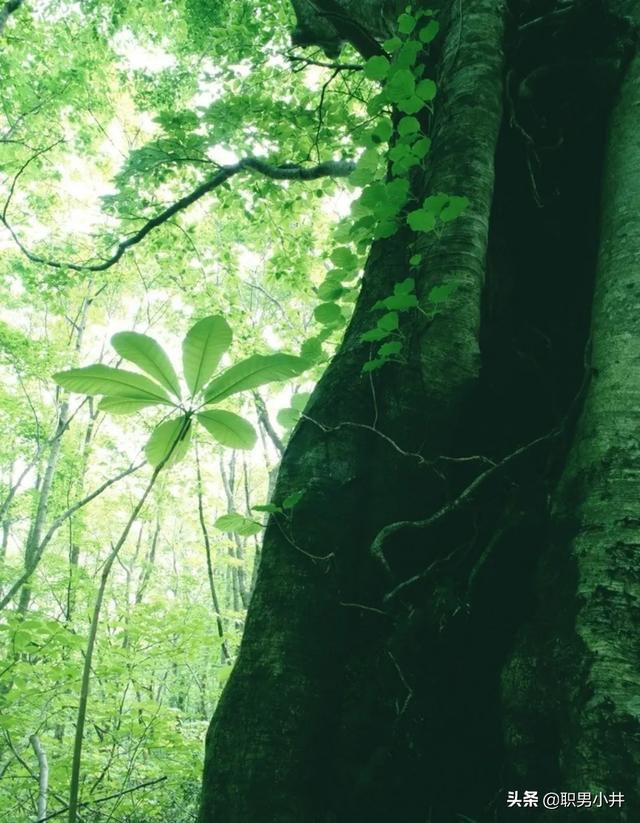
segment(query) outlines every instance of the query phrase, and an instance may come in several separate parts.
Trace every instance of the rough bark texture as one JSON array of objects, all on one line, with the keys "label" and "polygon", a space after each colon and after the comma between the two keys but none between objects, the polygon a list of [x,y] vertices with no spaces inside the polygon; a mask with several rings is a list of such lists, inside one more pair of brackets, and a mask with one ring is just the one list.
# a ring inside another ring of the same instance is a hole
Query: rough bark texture
[{"label": "rough bark texture", "polygon": [[[635,45],[632,25],[618,14],[636,12],[632,5],[578,4],[514,1],[507,15],[500,0],[469,0],[444,6],[430,171],[411,183],[418,199],[440,190],[469,196],[472,208],[438,240],[424,239],[417,288],[422,297],[435,285],[454,282],[459,285],[436,322],[407,321],[411,357],[408,367],[385,366],[373,382],[359,374],[366,355],[358,336],[370,325],[369,308],[408,274],[405,235],[379,242],[371,250],[362,293],[340,351],[321,381],[284,455],[274,499],[305,489],[290,522],[276,516],[269,523],[240,655],[208,733],[200,823],[348,823],[484,821],[543,818],[544,811],[506,808],[506,790],[625,792],[624,810],[560,809],[555,819],[640,819],[639,574],[640,381],[634,371],[640,354],[638,254],[640,63],[633,61],[620,95],[619,84]],[[609,127],[610,104],[618,101]]]}]

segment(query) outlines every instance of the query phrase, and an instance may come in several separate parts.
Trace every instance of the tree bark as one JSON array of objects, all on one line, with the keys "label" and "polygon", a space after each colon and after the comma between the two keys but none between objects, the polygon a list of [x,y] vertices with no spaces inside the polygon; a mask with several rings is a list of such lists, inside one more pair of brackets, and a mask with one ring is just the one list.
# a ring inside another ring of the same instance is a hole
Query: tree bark
[{"label": "tree bark", "polygon": [[[462,21],[456,3],[446,27],[441,85],[457,106],[442,105],[434,126],[441,145],[431,181],[415,181],[418,199],[441,186],[475,193],[471,210],[439,244],[423,249],[429,256],[417,276],[420,293],[454,275],[459,286],[454,308],[428,327],[418,320],[410,330],[412,380],[392,370],[372,383],[360,373],[368,354],[358,338],[370,325],[370,308],[408,274],[406,234],[376,244],[369,257],[363,290],[341,348],[313,395],[304,420],[293,434],[279,472],[274,502],[299,489],[306,492],[289,523],[272,516],[267,529],[258,577],[250,607],[240,655],[209,730],[200,821],[228,823],[251,820],[308,821],[354,819],[363,800],[372,810],[381,793],[365,800],[385,761],[375,750],[366,754],[374,730],[363,732],[362,706],[377,707],[389,719],[388,680],[396,697],[398,673],[383,648],[388,629],[385,617],[365,609],[382,591],[378,569],[368,550],[376,532],[388,522],[418,515],[430,501],[442,502],[443,491],[438,474],[396,451],[376,430],[341,427],[344,422],[376,427],[408,451],[423,449],[434,454],[449,448],[456,421],[456,405],[466,398],[478,373],[479,308],[488,230],[494,158],[501,114],[503,6],[493,0],[473,0]],[[373,761],[371,777],[353,793],[351,783],[360,758]],[[377,696],[374,683],[379,677],[387,686]],[[368,681],[366,696],[357,694],[357,684]],[[390,810],[388,797],[373,819]],[[423,363],[429,371],[429,384],[423,382]],[[463,313],[464,324],[456,324],[456,313]],[[468,162],[460,162],[461,152],[468,152]],[[370,663],[381,673],[369,673]]]}]

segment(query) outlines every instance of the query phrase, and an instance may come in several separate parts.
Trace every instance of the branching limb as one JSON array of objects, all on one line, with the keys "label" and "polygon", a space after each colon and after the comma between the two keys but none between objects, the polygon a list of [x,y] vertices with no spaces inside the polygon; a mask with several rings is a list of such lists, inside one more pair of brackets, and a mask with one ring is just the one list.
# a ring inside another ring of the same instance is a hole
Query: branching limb
[{"label": "branching limb", "polygon": [[362,71],[364,68],[363,64],[357,63],[347,63],[335,62],[319,61],[299,55],[288,53],[285,58],[290,62],[298,64],[299,67],[292,70],[298,72],[309,66],[314,66],[331,69],[337,71]]},{"label": "branching limb", "polygon": [[140,469],[145,463],[141,463],[124,470],[114,477],[106,481],[89,494],[74,504],[55,520],[40,543],[30,565],[10,588],[7,593],[0,601],[0,611],[6,607],[16,593],[30,578],[36,569],[44,550],[58,529],[76,512],[101,494],[109,487],[125,477]]},{"label": "branching limb", "polygon": [[149,233],[163,224],[239,173],[250,170],[274,180],[312,181],[324,177],[346,177],[356,168],[352,161],[326,161],[313,167],[305,167],[298,165],[273,165],[257,157],[247,157],[234,164],[221,167],[218,172],[192,191],[149,220],[136,232],[120,242],[111,256],[97,263],[78,263],[59,261],[41,256],[30,251],[22,242],[6,219],[6,207],[0,217],[0,221],[8,230],[17,246],[28,259],[37,264],[59,269],[68,269],[74,271],[105,271],[117,263],[127,250],[141,242]]},{"label": "branching limb", "polygon": [[[148,788],[168,780],[166,776],[147,781],[119,792],[90,801],[78,804],[78,808],[85,808],[89,806],[113,800],[144,788]],[[65,807],[45,817],[42,822],[47,821],[60,816],[68,811],[69,807]]]}]

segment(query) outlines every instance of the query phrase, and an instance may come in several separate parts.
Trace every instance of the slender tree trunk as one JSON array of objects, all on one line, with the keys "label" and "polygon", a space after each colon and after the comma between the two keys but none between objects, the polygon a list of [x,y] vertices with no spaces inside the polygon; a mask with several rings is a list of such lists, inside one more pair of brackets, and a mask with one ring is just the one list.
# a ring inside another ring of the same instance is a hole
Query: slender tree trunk
[{"label": "slender tree trunk", "polygon": [[47,811],[48,778],[49,772],[47,757],[45,752],[37,735],[33,735],[28,739],[37,757],[39,770],[39,788],[37,804],[37,823],[46,819]]},{"label": "slender tree trunk", "polygon": [[[63,436],[68,426],[69,404],[68,398],[64,395],[58,406],[57,413],[58,417],[55,431],[49,447],[49,451],[36,506],[25,548],[24,563],[25,572],[32,573],[39,561],[41,556],[40,547],[49,507],[50,498],[63,440]],[[74,348],[77,353],[81,350],[88,313],[92,300],[86,296],[82,303],[75,326],[76,338]],[[31,588],[28,580],[21,589],[18,605],[18,609],[21,614],[25,614],[28,610],[31,597]]]}]

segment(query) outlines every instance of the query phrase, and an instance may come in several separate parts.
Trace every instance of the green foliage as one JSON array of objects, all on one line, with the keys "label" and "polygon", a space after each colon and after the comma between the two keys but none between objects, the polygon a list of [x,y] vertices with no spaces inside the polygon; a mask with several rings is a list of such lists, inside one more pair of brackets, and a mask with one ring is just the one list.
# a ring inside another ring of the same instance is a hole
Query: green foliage
[{"label": "green foliage", "polygon": [[[131,332],[118,333],[112,337],[112,344],[118,353],[155,377],[157,383],[142,375],[98,364],[55,374],[53,379],[65,389],[91,396],[103,395],[99,405],[100,410],[121,414],[134,413],[154,404],[172,405],[187,413],[161,423],[154,430],[145,448],[146,459],[153,467],[173,465],[186,456],[191,440],[193,415],[201,405],[218,403],[235,394],[267,384],[297,377],[310,366],[303,358],[285,354],[254,355],[229,368],[205,386],[232,341],[232,330],[222,316],[215,315],[203,318],[190,328],[182,343],[184,375],[191,397],[192,404],[186,408],[171,401],[158,384],[163,384],[179,399],[181,395],[178,377],[162,347],[151,337]],[[194,416],[221,445],[233,448],[252,449],[257,439],[256,431],[249,422],[229,411],[216,410],[198,413]]]},{"label": "green foliage", "polygon": [[[40,508],[52,535],[30,581],[32,600],[24,616],[11,601],[0,626],[0,749],[0,808],[13,823],[33,820],[32,779],[20,762],[37,769],[27,740],[37,730],[50,761],[51,812],[59,808],[69,784],[70,751],[87,624],[105,559],[144,488],[141,471],[111,485],[53,529],[72,507],[138,460],[142,443],[152,466],[167,464],[116,563],[108,583],[94,662],[83,764],[83,800],[92,800],[162,775],[166,783],[88,808],[86,819],[125,819],[133,823],[187,823],[195,818],[203,734],[230,669],[214,625],[209,573],[219,593],[218,612],[232,660],[237,652],[256,544],[263,526],[251,511],[270,515],[292,535],[304,489],[266,503],[276,455],[251,393],[259,388],[268,418],[287,438],[306,410],[310,390],[337,348],[358,296],[370,241],[399,234],[412,274],[377,302],[362,338],[370,357],[363,371],[406,364],[406,334],[412,323],[431,319],[455,297],[455,282],[427,286],[425,243],[434,242],[466,205],[463,198],[437,194],[419,203],[412,194],[414,178],[428,171],[431,143],[427,130],[437,89],[429,76],[428,47],[438,32],[437,20],[424,10],[403,12],[399,35],[383,44],[387,54],[327,84],[331,71],[291,72],[278,57],[289,47],[287,3],[216,2],[185,0],[159,7],[150,0],[85,0],[71,5],[52,0],[44,12],[26,3],[6,24],[0,62],[3,79],[2,158],[5,193],[17,177],[6,217],[26,247],[44,257],[79,263],[107,259],[117,244],[240,157],[267,154],[274,164],[354,157],[356,169],[346,184],[328,179],[287,184],[247,174],[237,177],[151,232],[108,271],[85,272],[36,264],[7,244],[2,259],[0,330],[0,502],[13,492],[3,524],[9,534],[0,554],[2,592],[24,572],[24,548]],[[353,192],[352,214],[336,226],[336,211],[344,214]],[[195,497],[200,493],[209,554]],[[49,467],[53,480],[47,493],[41,483]]]},{"label": "green foliage", "polygon": [[214,372],[219,363],[222,356],[232,343],[232,331],[226,321],[221,316],[211,316],[202,319],[193,326],[184,339],[182,346],[184,376],[192,396],[197,395],[204,384]]},{"label": "green foliage", "polygon": [[179,400],[181,393],[178,378],[168,357],[160,345],[152,337],[134,332],[121,332],[111,337],[111,343],[116,352],[125,359],[135,364],[162,385]]},{"label": "green foliage", "polygon": [[239,514],[232,513],[218,517],[213,526],[220,531],[237,534],[241,536],[250,536],[259,532],[263,527],[261,524]]}]

